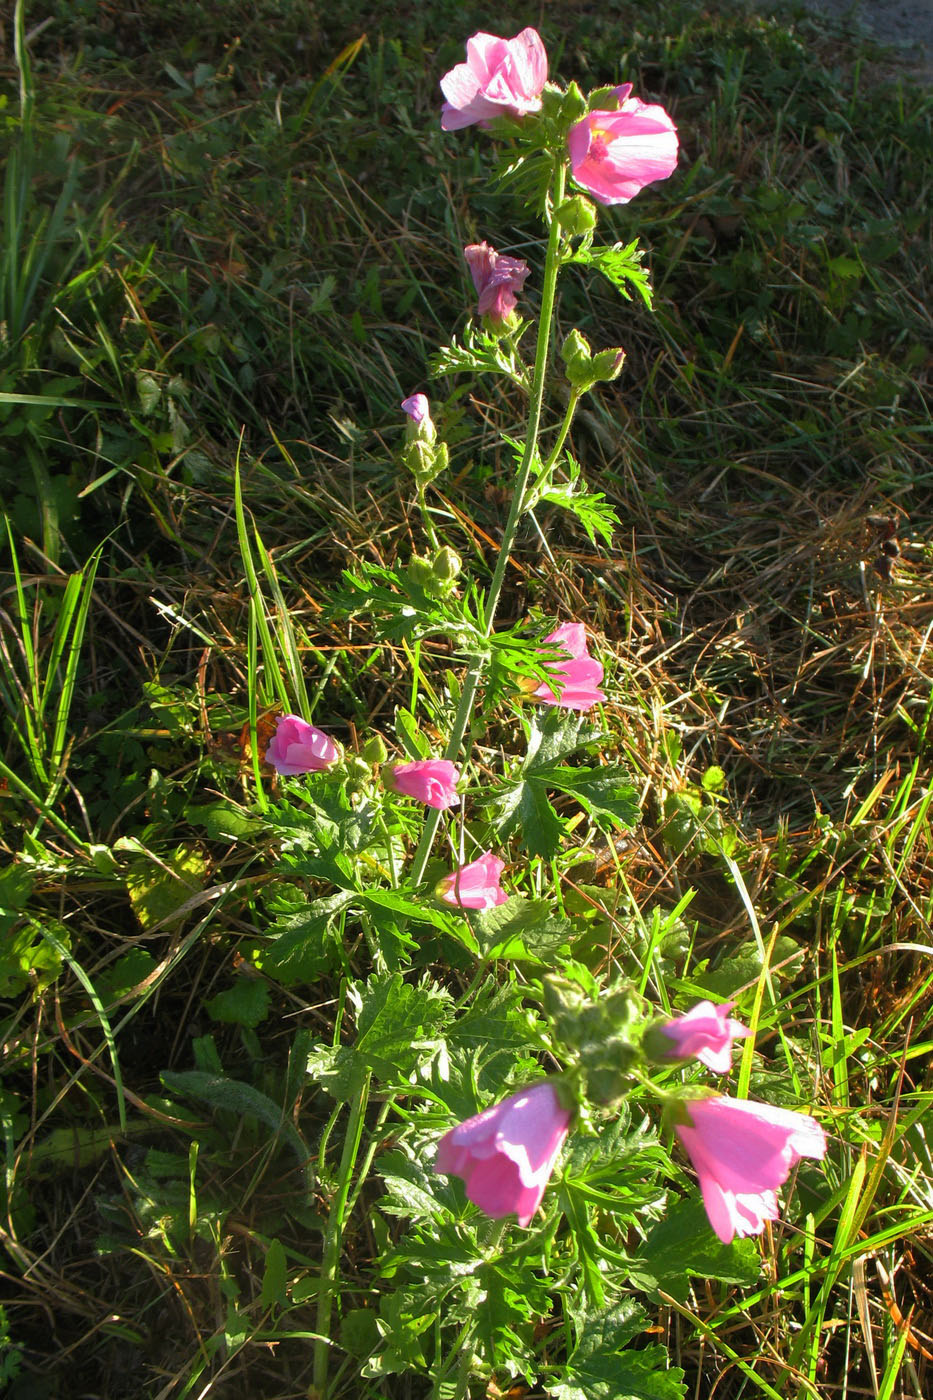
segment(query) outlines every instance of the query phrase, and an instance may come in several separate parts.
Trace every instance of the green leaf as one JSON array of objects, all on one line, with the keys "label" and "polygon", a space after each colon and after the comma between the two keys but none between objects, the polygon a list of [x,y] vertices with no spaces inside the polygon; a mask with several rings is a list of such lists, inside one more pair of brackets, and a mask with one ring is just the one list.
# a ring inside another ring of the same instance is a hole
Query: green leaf
[{"label": "green leaf", "polygon": [[[692,991],[697,990],[704,994],[711,993],[723,999],[728,999],[741,989],[757,982],[763,966],[761,952],[756,942],[749,940],[742,944],[713,970],[691,977],[683,987]],[[789,935],[782,935],[775,941],[770,960],[773,978],[786,978],[795,976],[803,962],[804,952]]]},{"label": "green leaf", "polygon": [[259,833],[263,825],[260,820],[229,802],[223,801],[217,801],[207,804],[187,807],[187,817],[191,824],[203,828],[209,839],[218,841],[247,839]]},{"label": "green leaf", "polygon": [[307,1059],[307,1072],[310,1077],[337,1101],[346,1101],[355,1092],[365,1072],[364,1064],[353,1046],[328,1046],[322,1045],[310,1049]]},{"label": "green leaf", "polygon": [[645,253],[635,240],[627,245],[617,243],[611,246],[592,248],[584,243],[567,262],[593,266],[609,280],[626,300],[631,300],[630,285],[634,287],[650,310],[652,303],[652,290],[646,269],[640,265]]},{"label": "green leaf", "polygon": [[204,1004],[205,1008],[212,1021],[254,1027],[267,1018],[269,1007],[269,988],[265,982],[254,977],[238,977],[233,986],[220,992]]},{"label": "green leaf", "polygon": [[498,827],[500,836],[504,839],[518,829],[524,849],[531,855],[550,860],[560,852],[565,824],[557,815],[548,798],[546,789],[540,782],[530,779],[509,785],[496,798],[501,811]]},{"label": "green leaf", "polygon": [[121,956],[113,965],[98,976],[95,983],[99,996],[105,1005],[112,1003],[143,982],[155,971],[157,965],[151,955],[142,948],[136,947]]},{"label": "green leaf", "polygon": [[198,1070],[180,1071],[163,1071],[159,1077],[169,1091],[198,1099],[213,1109],[233,1113],[236,1117],[249,1116],[257,1119],[271,1129],[274,1137],[281,1137],[292,1149],[303,1168],[307,1169],[310,1159],[310,1152],[301,1135],[279,1105],[258,1089],[240,1081]]},{"label": "green leaf", "polygon": [[203,888],[208,869],[208,862],[203,852],[196,846],[183,844],[157,862],[148,856],[133,862],[126,876],[126,885],[131,904],[143,929],[147,931],[157,924],[163,924],[170,927],[184,917],[183,910],[186,903]]},{"label": "green leaf", "polygon": [[719,1241],[710,1225],[702,1202],[696,1198],[688,1198],[678,1202],[651,1228],[631,1265],[630,1282],[660,1303],[659,1290],[682,1302],[687,1302],[690,1276],[697,1276],[752,1288],[760,1277],[761,1261],[757,1243],[751,1239],[738,1239],[727,1245]]},{"label": "green leaf", "polygon": [[370,1308],[355,1308],[345,1313],[340,1322],[340,1344],[343,1349],[358,1360],[364,1360],[375,1350],[379,1340],[379,1333],[374,1310]]},{"label": "green leaf", "polygon": [[259,965],[265,974],[274,978],[284,986],[292,986],[313,981],[340,965],[339,951],[332,930],[333,920],[357,897],[354,892],[344,890],[314,902],[301,912],[282,916],[270,927],[269,934],[276,938],[271,947],[262,949]]},{"label": "green leaf", "polygon": [[429,372],[433,378],[460,372],[502,374],[527,391],[529,387],[528,370],[518,353],[517,346],[528,323],[521,323],[506,336],[495,336],[475,327],[468,327],[464,334],[462,345],[453,337],[450,344],[442,347],[429,363]]},{"label": "green leaf", "polygon": [[417,1065],[423,1051],[428,1050],[451,1015],[450,995],[429,981],[416,986],[405,982],[399,972],[388,975],[371,977],[360,989],[359,983],[353,990],[357,1003],[357,1041],[354,1048],[361,1061],[385,1081],[404,1084]]},{"label": "green leaf", "polygon": [[275,1304],[284,1305],[286,1301],[285,1289],[286,1283],[286,1257],[284,1248],[278,1238],[273,1238],[270,1242],[266,1255],[260,1299],[262,1307],[267,1308]]},{"label": "green leaf", "polygon": [[427,923],[445,932],[455,932],[456,917],[427,903],[413,899],[401,891],[382,889],[370,889],[365,891],[361,897],[363,902],[373,910],[384,910],[400,915],[417,923]]},{"label": "green leaf", "polygon": [[[599,738],[599,730],[581,715],[568,714],[557,707],[547,709],[543,716],[533,715],[530,722],[528,746],[521,770],[523,776],[533,776],[550,769],[563,760]],[[555,651],[555,660],[561,654],[558,647]]]},{"label": "green leaf", "polygon": [[637,789],[633,786],[628,771],[620,766],[604,766],[591,768],[573,768],[563,767],[545,771],[540,777],[559,790],[574,796],[587,813],[598,821],[603,817],[612,825],[630,827],[637,823],[639,810]]},{"label": "green leaf", "polygon": [[483,958],[515,961],[550,962],[555,952],[572,941],[573,928],[569,921],[553,914],[546,900],[532,900],[517,894],[499,906],[488,910],[470,912],[469,917]]},{"label": "green leaf", "polygon": [[620,523],[614,507],[606,499],[604,493],[579,490],[579,477],[565,483],[553,482],[540,492],[540,499],[567,510],[580,521],[591,543],[595,546],[597,534],[609,545],[612,541],[614,530]]},{"label": "green leaf", "polygon": [[646,1328],[647,1318],[642,1309],[630,1299],[624,1299],[621,1303],[594,1313],[577,1314],[574,1319],[578,1342],[567,1362],[565,1379],[549,1385],[550,1393],[557,1400],[681,1400],[685,1393],[682,1370],[668,1367],[665,1347],[653,1346],[628,1350],[626,1344]]},{"label": "green leaf", "polygon": [[421,733],[416,721],[409,711],[399,708],[396,713],[396,734],[405,751],[408,758],[415,761],[431,758],[431,746],[426,736]]}]

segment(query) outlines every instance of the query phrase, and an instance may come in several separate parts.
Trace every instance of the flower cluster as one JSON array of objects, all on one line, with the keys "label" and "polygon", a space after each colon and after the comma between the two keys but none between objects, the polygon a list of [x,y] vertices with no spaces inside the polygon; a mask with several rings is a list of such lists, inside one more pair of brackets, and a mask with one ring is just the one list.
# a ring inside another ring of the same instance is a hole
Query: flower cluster
[{"label": "flower cluster", "polygon": [[[777,1190],[785,1183],[793,1166],[803,1157],[822,1159],[827,1146],[823,1130],[811,1116],[753,1101],[737,1100],[721,1093],[668,1101],[676,1134],[697,1172],[705,1208],[713,1230],[723,1242],[761,1232],[766,1222],[778,1218]],[[511,1096],[452,1129],[441,1140],[434,1169],[464,1178],[467,1197],[494,1218],[514,1213],[525,1226],[538,1206],[573,1117],[569,1085],[546,1081]],[[749,1035],[748,1029],[727,1015],[731,1006],[702,1002],[683,1015],[649,1027],[644,1037],[646,1053],[661,1060],[695,1058],[716,1072],[726,1073],[731,1067],[732,1041]]]},{"label": "flower cluster", "polygon": [[[678,142],[676,127],[664,108],[631,96],[631,83],[599,94],[599,100],[613,104],[592,109],[571,127],[566,138],[573,180],[603,205],[628,203],[644,186],[671,175],[677,166]],[[440,124],[445,131],[476,124],[487,125],[492,118],[505,116],[518,119],[540,112],[547,78],[547,56],[536,30],[527,28],[510,40],[480,32],[467,42],[467,61],[450,70],[440,81],[445,100]]]}]

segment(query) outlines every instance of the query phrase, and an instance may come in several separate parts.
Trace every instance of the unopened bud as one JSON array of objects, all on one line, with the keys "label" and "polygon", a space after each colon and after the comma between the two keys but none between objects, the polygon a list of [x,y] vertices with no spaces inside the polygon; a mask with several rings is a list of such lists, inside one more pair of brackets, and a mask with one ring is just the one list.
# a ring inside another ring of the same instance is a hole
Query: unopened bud
[{"label": "unopened bud", "polygon": [[597,214],[594,204],[582,195],[575,195],[563,202],[557,212],[558,224],[564,234],[570,238],[581,237],[593,231],[597,221]]},{"label": "unopened bud", "polygon": [[433,563],[433,573],[435,578],[442,583],[452,583],[459,575],[462,569],[462,559],[454,549],[444,546],[437,554]]},{"label": "unopened bud", "polygon": [[577,121],[587,113],[587,101],[576,82],[571,81],[565,93],[561,106],[561,118],[570,123]]},{"label": "unopened bud", "polygon": [[345,762],[345,770],[349,786],[354,789],[359,787],[366,783],[372,776],[372,765],[359,755],[348,755]]},{"label": "unopened bud", "polygon": [[609,382],[617,378],[622,369],[626,355],[625,351],[620,347],[614,347],[602,351],[593,356],[592,363],[593,382]]},{"label": "unopened bud", "polygon": [[413,555],[410,560],[406,569],[407,576],[411,582],[425,589],[429,589],[435,581],[434,566],[432,561],[421,556]]},{"label": "unopened bud", "polygon": [[382,765],[387,761],[388,752],[385,744],[380,734],[374,734],[364,744],[361,751],[362,758],[370,765]]}]

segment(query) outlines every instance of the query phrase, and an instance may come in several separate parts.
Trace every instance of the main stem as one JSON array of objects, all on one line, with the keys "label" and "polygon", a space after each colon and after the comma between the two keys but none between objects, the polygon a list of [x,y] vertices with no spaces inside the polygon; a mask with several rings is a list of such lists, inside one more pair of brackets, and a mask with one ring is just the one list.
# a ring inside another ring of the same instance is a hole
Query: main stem
[{"label": "main stem", "polygon": [[[557,280],[560,263],[560,229],[556,213],[563,201],[565,182],[565,168],[562,162],[556,168],[552,191],[552,213],[546,255],[528,424],[524,450],[515,480],[513,496],[492,581],[486,597],[483,615],[483,637],[491,636],[513,543],[524,507],[528,484],[536,452],[544,394]],[[457,759],[470,722],[477,693],[485,669],[486,657],[484,653],[475,656],[469,668],[444,757],[452,761]],[[422,880],[441,816],[440,811],[432,811],[428,816],[414,859],[411,874],[412,884],[417,885]]]},{"label": "main stem", "polygon": [[321,1286],[318,1302],[313,1363],[313,1385],[315,1394],[323,1399],[326,1393],[330,1345],[330,1326],[347,1203],[353,1171],[361,1141],[369,1090],[370,1077],[367,1073],[360,1083],[350,1105],[350,1114],[340,1163],[337,1190],[331,1205],[324,1240]]}]

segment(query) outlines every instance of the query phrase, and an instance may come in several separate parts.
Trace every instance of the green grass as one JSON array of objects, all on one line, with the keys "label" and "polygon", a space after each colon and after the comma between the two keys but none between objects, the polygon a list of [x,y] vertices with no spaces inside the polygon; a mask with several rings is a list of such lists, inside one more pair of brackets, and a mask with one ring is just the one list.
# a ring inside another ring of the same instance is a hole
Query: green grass
[{"label": "green grass", "polygon": [[[431,637],[411,647],[333,605],[342,567],[392,564],[424,546],[413,493],[395,465],[401,397],[426,386],[443,407],[454,470],[427,493],[440,534],[488,582],[513,470],[497,436],[520,421],[521,390],[455,376],[428,386],[428,359],[463,322],[471,296],[460,248],[478,237],[534,261],[532,220],[492,187],[488,144],[439,132],[437,80],[489,12],[438,0],[429,9],[265,1],[224,6],[146,2],[112,6],[69,2],[27,11],[34,95],[25,121],[10,57],[0,133],[6,165],[0,358],[0,499],[10,527],[0,580],[0,760],[4,1193],[0,1376],[19,1367],[10,1396],[299,1396],[312,1384],[322,1246],[345,1142],[344,1117],[305,1066],[350,1023],[337,965],[293,982],[254,965],[322,884],[281,863],[291,832],[256,758],[265,705],[287,697],[354,749],[409,708],[429,741],[450,722],[449,647]],[[624,376],[587,401],[571,436],[588,482],[613,502],[622,522],[612,549],[593,546],[571,518],[545,507],[522,536],[506,581],[502,625],[540,614],[585,617],[614,660],[613,745],[635,776],[643,823],[615,847],[584,821],[558,873],[564,907],[587,924],[581,959],[633,979],[661,1005],[736,991],[755,1030],[739,1074],[752,1091],[817,1106],[833,1140],[825,1187],[805,1169],[753,1282],[690,1280],[684,1294],[639,1295],[691,1394],[922,1397],[929,1385],[933,1187],[929,1077],[933,1000],[929,717],[931,713],[930,96],[809,15],[619,1],[497,11],[501,33],[538,22],[557,72],[587,85],[625,79],[675,113],[686,153],[677,177],[609,216],[606,237],[640,238],[650,253],[657,315],[590,280],[563,278],[558,320],[629,352]],[[330,1371],[337,1396],[427,1396],[423,1375],[360,1376],[382,1282],[373,1274],[408,1229],[380,1205],[379,1172],[430,1137],[417,1102],[394,1090],[369,1109],[343,1240]],[[514,719],[497,710],[478,758],[480,783],[512,752]],[[461,996],[473,971],[426,929],[422,957]],[[369,968],[366,938],[335,913],[335,947],[357,975]],[[901,548],[886,579],[882,544],[893,529]],[[381,854],[388,869],[405,838],[392,831]],[[533,1264],[513,1256],[535,1299]]]}]

